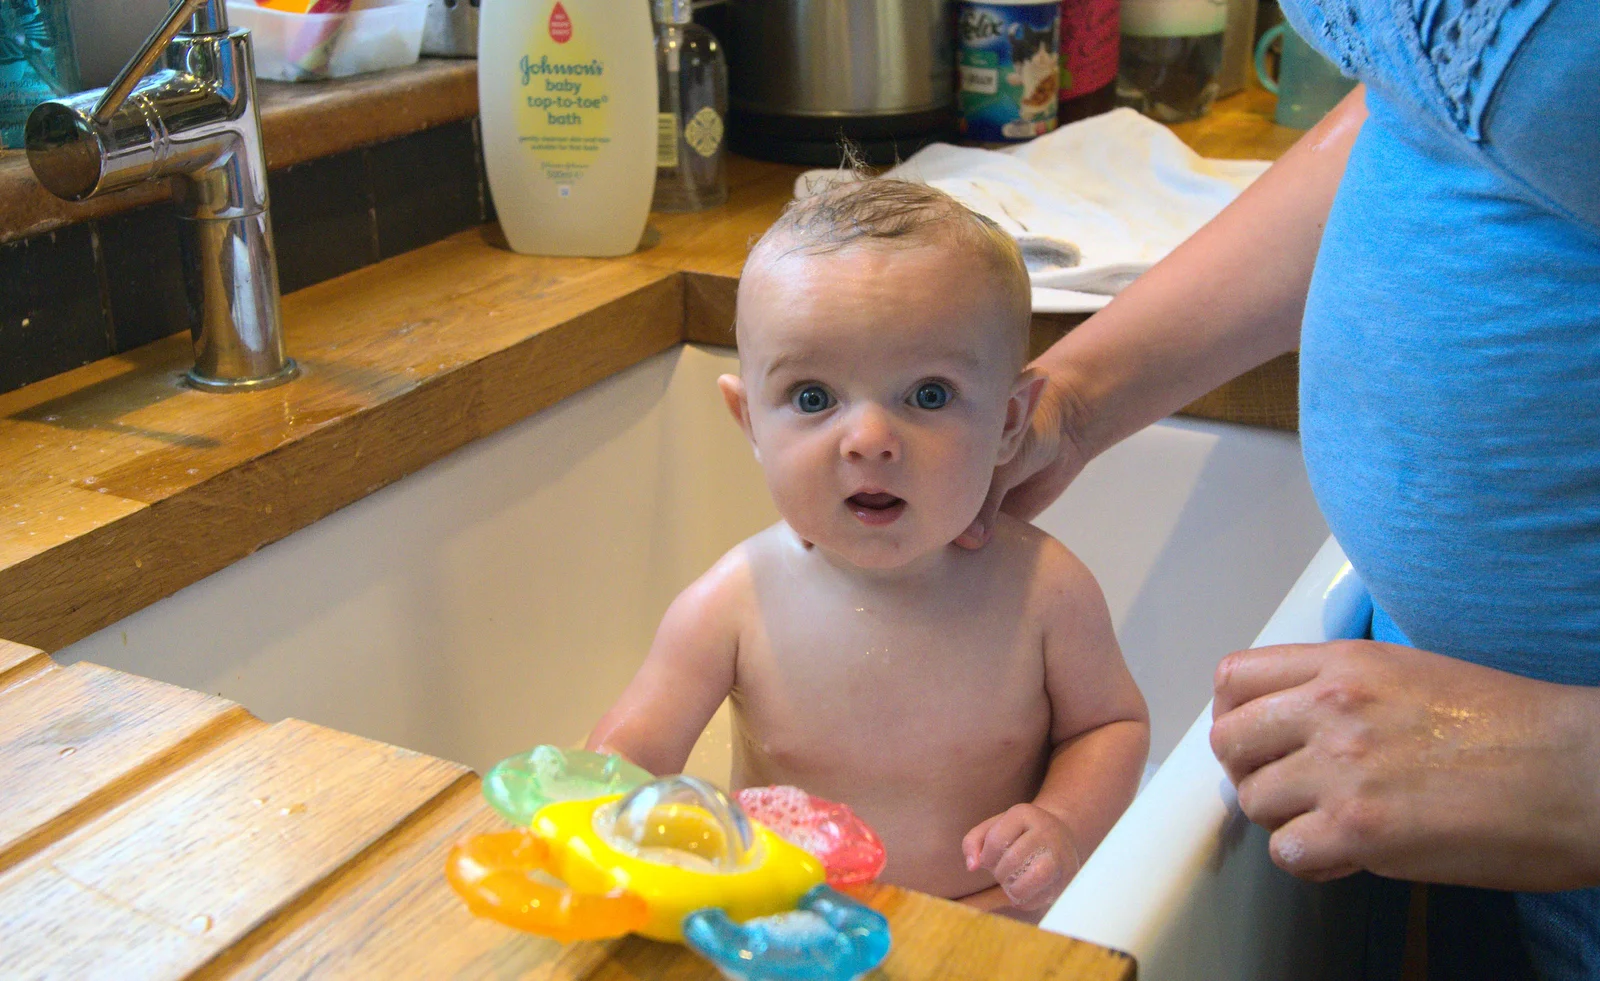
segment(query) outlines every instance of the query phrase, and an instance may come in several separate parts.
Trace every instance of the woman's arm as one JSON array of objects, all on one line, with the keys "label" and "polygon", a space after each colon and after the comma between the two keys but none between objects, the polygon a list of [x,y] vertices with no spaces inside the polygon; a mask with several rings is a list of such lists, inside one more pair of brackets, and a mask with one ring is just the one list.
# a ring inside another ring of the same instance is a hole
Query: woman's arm
[{"label": "woman's arm", "polygon": [[1308,288],[1323,229],[1352,146],[1366,115],[1363,87],[1358,87],[1220,214],[1119,294],[1107,307],[1070,332],[1034,363],[1049,379],[1026,446],[997,474],[988,502],[961,544],[976,545],[987,537],[1003,500],[1006,512],[1032,519],[1056,498],[1087,461],[1110,446],[1253,367],[1296,347]]}]

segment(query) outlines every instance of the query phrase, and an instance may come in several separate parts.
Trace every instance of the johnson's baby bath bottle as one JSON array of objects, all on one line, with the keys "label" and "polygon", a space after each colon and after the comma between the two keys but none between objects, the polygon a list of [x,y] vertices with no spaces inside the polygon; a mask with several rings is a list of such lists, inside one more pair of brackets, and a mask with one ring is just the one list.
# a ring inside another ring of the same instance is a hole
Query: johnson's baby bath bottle
[{"label": "johnson's baby bath bottle", "polygon": [[480,11],[478,80],[482,136],[488,180],[502,230],[515,252],[544,255],[615,256],[636,249],[648,216],[656,172],[657,81],[650,7],[642,0],[483,0]]}]

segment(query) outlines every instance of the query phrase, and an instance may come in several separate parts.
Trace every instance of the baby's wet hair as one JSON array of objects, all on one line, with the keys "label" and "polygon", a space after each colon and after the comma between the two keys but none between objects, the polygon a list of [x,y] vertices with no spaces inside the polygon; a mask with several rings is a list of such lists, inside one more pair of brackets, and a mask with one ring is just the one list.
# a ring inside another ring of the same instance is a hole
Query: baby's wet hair
[{"label": "baby's wet hair", "polygon": [[940,245],[966,250],[992,271],[995,291],[1013,311],[1020,354],[1025,361],[1031,317],[1031,289],[1022,253],[1014,238],[991,219],[968,208],[947,193],[924,183],[874,176],[847,153],[842,179],[807,197],[792,201],[751,250],[751,262],[765,251],[775,260],[791,256],[829,255],[854,247],[905,248]]}]

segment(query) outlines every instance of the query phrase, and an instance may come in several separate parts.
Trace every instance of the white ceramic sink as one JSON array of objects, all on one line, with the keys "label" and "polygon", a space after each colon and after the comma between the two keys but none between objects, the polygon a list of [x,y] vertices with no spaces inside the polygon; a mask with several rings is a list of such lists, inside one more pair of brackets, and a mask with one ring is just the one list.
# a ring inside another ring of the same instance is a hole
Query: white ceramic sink
[{"label": "white ceramic sink", "polygon": [[[233,698],[266,720],[295,716],[482,767],[543,741],[577,743],[632,675],[669,600],[726,549],[775,519],[760,472],[716,393],[714,378],[737,367],[731,351],[688,346],[660,355],[537,415],[477,442],[57,654],[63,662],[84,659]],[[1039,522],[1080,554],[1103,584],[1130,665],[1153,710],[1153,760],[1164,759],[1208,704],[1212,670],[1219,657],[1252,641],[1326,537],[1292,435],[1218,423],[1170,420],[1138,434],[1095,461]],[[690,769],[720,781],[727,775],[727,722],[720,717],[698,747]],[[1118,895],[1133,923],[1149,920],[1133,884]],[[1138,854],[1147,844],[1120,839],[1116,847]],[[1072,919],[1047,921],[1073,932]]]}]

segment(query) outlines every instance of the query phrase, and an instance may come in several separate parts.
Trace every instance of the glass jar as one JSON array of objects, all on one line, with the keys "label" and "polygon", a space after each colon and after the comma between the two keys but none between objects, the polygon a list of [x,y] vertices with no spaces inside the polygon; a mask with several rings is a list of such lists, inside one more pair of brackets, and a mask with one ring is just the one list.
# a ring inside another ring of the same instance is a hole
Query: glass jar
[{"label": "glass jar", "polygon": [[725,126],[728,104],[727,68],[719,41],[707,29],[691,22],[690,0],[655,0],[656,46],[659,92],[657,175],[652,210],[672,212],[693,212],[717,206],[726,201]]},{"label": "glass jar", "polygon": [[1117,90],[1117,101],[1165,124],[1196,119],[1207,111],[1219,90],[1218,74],[1221,67],[1228,8],[1227,0],[1123,0],[1121,11],[1121,47]]}]

